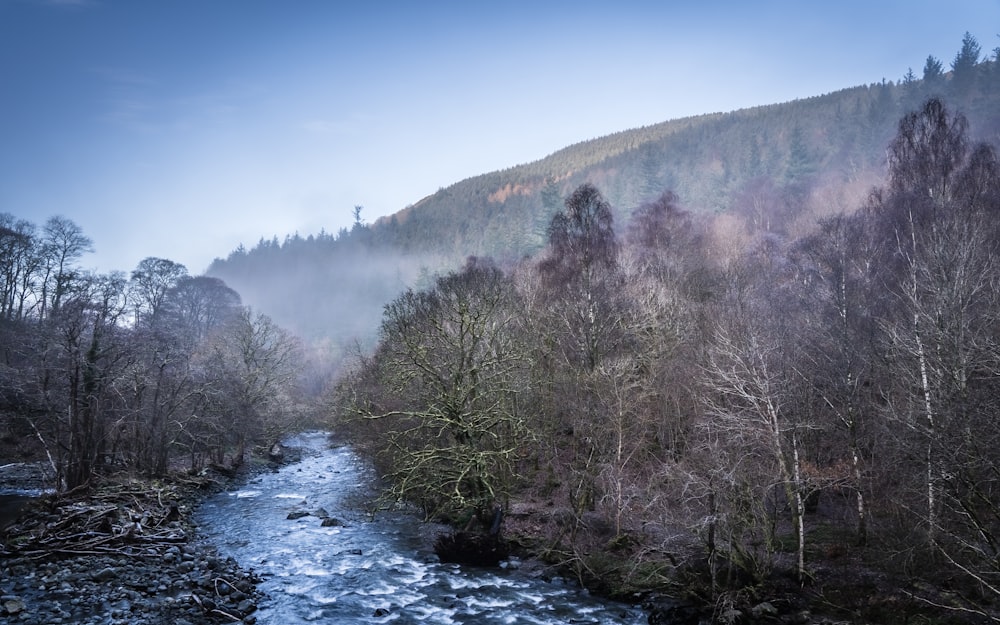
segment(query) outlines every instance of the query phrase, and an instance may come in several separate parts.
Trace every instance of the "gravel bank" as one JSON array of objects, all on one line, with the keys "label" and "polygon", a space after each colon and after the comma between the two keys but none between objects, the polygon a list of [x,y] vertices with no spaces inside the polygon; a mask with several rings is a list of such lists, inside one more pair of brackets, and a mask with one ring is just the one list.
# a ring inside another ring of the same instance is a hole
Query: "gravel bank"
[{"label": "gravel bank", "polygon": [[43,496],[25,508],[16,521],[2,530],[3,549],[0,553],[0,623],[39,625],[66,623],[89,625],[193,625],[207,623],[253,623],[259,595],[256,576],[230,559],[220,557],[214,548],[198,538],[190,517],[193,510],[206,495],[231,485],[228,477],[210,472],[197,476],[178,476],[169,482],[109,481],[85,497]]}]

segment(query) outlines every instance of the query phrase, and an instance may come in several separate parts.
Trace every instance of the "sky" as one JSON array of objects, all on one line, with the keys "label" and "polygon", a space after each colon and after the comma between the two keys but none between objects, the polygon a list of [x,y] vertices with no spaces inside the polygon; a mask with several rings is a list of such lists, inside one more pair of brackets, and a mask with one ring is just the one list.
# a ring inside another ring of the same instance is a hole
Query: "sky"
[{"label": "sky", "polygon": [[74,220],[93,241],[95,251],[80,262],[94,271],[131,270],[145,257],[168,258],[198,274],[242,244],[249,248],[262,238],[335,232],[352,224],[354,206],[362,206],[361,219],[369,224],[464,178],[537,160],[568,145],[607,134],[682,117],[793,100],[885,80],[899,81],[910,67],[919,76],[929,54],[950,66],[968,30],[989,56],[1000,43],[1000,0],[846,0],[816,3],[809,0],[509,1],[505,2],[358,0],[0,0],[0,211],[40,225],[55,214]]}]

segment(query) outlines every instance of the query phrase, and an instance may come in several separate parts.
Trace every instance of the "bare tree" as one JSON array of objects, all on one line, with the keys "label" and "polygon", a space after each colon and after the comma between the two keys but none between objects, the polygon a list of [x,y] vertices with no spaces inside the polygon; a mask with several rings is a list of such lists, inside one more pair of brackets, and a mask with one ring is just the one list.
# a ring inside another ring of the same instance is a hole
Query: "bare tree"
[{"label": "bare tree", "polygon": [[868,536],[868,513],[863,476],[867,460],[864,456],[865,412],[871,409],[871,400],[865,396],[865,389],[870,386],[876,349],[875,340],[876,325],[867,306],[873,252],[867,248],[862,219],[839,215],[821,221],[817,233],[801,241],[797,246],[806,314],[814,315],[815,323],[808,323],[808,318],[800,320],[805,337],[801,370],[802,376],[846,435],[847,464],[850,468],[850,476],[835,476],[836,486],[848,485],[854,490],[857,519],[857,537],[859,544],[865,544]]},{"label": "bare tree", "polygon": [[566,199],[565,210],[554,215],[549,228],[549,251],[538,267],[551,294],[556,318],[562,321],[566,355],[571,362],[579,359],[584,368],[592,371],[604,356],[614,349],[618,316],[614,310],[615,283],[619,276],[617,272],[618,243],[615,238],[611,207],[594,185],[583,184]]},{"label": "bare tree", "polygon": [[0,218],[0,318],[19,321],[25,318],[34,304],[35,288],[41,262],[36,227],[28,221],[15,219],[11,214],[1,213]]},{"label": "bare tree", "polygon": [[81,274],[75,263],[86,253],[93,251],[93,245],[91,239],[85,235],[79,226],[65,217],[55,216],[47,220],[42,228],[41,249],[41,256],[43,260],[41,282],[41,302],[39,318],[43,319],[48,315],[55,314]]},{"label": "bare tree", "polygon": [[761,496],[775,502],[774,493],[767,494],[766,489],[775,485],[789,508],[797,546],[796,572],[801,582],[806,578],[805,551],[802,433],[808,426],[807,413],[801,409],[801,381],[795,370],[792,345],[798,340],[786,322],[794,305],[795,299],[782,290],[791,268],[785,264],[783,254],[775,242],[764,240],[731,275],[729,292],[708,351],[705,368],[706,404],[711,430],[721,434],[720,440],[743,451],[734,455],[744,464],[751,458],[760,458],[773,473]]},{"label": "bare tree", "polygon": [[1000,581],[995,564],[1000,555],[1000,510],[994,496],[999,466],[989,449],[1000,440],[1000,432],[995,424],[997,373],[1000,369],[996,311],[1000,305],[996,207],[1000,194],[996,157],[991,147],[979,145],[967,150],[964,117],[951,115],[940,102],[931,99],[922,110],[905,117],[890,151],[890,186],[874,194],[868,210],[869,232],[890,242],[879,261],[877,278],[886,302],[880,325],[890,372],[883,385],[884,413],[893,427],[901,457],[921,458],[891,467],[900,507],[913,513],[923,534],[920,545],[948,562],[991,597],[1000,596]]},{"label": "bare tree", "polygon": [[200,407],[203,417],[197,425],[205,434],[200,442],[212,448],[217,462],[221,462],[228,446],[232,446],[233,465],[242,464],[247,445],[262,444],[269,447],[280,439],[293,407],[294,382],[297,378],[297,368],[300,361],[300,348],[297,340],[265,315],[245,308],[228,323],[225,331],[211,337],[196,355],[194,364],[199,380],[204,386]]},{"label": "bare tree", "polygon": [[147,257],[141,261],[131,275],[131,284],[137,325],[144,324],[149,327],[154,326],[167,299],[169,291],[175,287],[181,279],[187,277],[187,270],[185,266],[167,259],[152,257]]},{"label": "bare tree", "polygon": [[125,280],[123,274],[111,274],[107,276],[94,276],[84,281],[87,290],[79,289],[75,295],[61,303],[52,319],[52,326],[57,333],[58,359],[53,364],[58,368],[53,371],[54,383],[49,390],[50,408],[60,426],[51,431],[60,449],[60,469],[67,489],[72,489],[89,485],[107,445],[118,395],[114,388],[127,361],[127,351],[120,322],[125,309]]},{"label": "bare tree", "polygon": [[512,487],[520,447],[528,438],[519,402],[521,371],[525,363],[511,330],[517,310],[509,280],[493,265],[473,258],[462,271],[438,278],[432,290],[408,291],[387,306],[382,325],[380,347],[371,364],[377,371],[377,387],[358,394],[353,407],[358,415],[377,424],[384,437],[379,446],[384,465],[392,480],[391,496],[421,505],[428,516],[456,520],[466,517],[489,522],[495,505],[505,504]]}]

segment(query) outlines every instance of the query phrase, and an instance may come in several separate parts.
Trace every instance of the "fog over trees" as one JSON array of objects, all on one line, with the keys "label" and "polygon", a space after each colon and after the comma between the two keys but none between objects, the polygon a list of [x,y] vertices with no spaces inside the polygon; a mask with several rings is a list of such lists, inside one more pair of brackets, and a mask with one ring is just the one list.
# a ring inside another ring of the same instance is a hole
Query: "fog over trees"
[{"label": "fog over trees", "polygon": [[584,183],[565,198],[563,209],[552,218],[545,252],[503,268],[477,258],[419,290],[409,290],[386,307],[377,348],[342,381],[336,403],[339,422],[375,459],[392,485],[390,495],[420,504],[430,518],[489,520],[492,507],[544,509],[532,518],[541,551],[597,586],[622,579],[619,589],[651,587],[683,572],[719,598],[785,570],[807,584],[824,558],[809,541],[863,551],[916,575],[949,575],[961,609],[996,617],[1000,520],[997,408],[1000,361],[999,307],[1000,173],[994,146],[969,140],[965,117],[933,98],[902,118],[889,148],[888,176],[855,211],[825,216],[807,236],[791,237],[757,218],[733,228],[721,217],[689,215],[670,191],[634,210],[632,222],[615,228],[610,205],[596,186]]}]

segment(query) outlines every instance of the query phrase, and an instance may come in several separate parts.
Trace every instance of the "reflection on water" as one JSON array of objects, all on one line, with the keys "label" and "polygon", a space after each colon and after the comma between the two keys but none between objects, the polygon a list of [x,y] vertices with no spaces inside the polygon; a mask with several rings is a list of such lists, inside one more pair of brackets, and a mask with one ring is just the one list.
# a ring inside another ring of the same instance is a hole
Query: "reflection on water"
[{"label": "reflection on water", "polygon": [[[287,443],[304,448],[303,461],[257,478],[243,490],[215,495],[198,510],[198,524],[224,555],[230,555],[265,579],[260,588],[268,595],[256,616],[260,624],[335,623],[412,623],[445,624],[468,623],[543,624],[568,623],[637,624],[647,622],[644,614],[633,607],[594,600],[573,585],[530,578],[516,571],[473,569],[440,563],[419,535],[420,523],[406,515],[380,515],[374,521],[351,504],[371,481],[370,473],[349,448],[327,449],[325,433],[306,433]],[[307,516],[289,520],[292,512],[310,512]],[[323,526],[321,516],[337,519]]]}]

